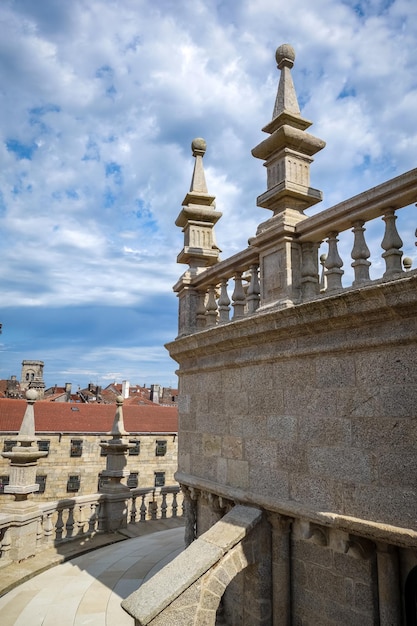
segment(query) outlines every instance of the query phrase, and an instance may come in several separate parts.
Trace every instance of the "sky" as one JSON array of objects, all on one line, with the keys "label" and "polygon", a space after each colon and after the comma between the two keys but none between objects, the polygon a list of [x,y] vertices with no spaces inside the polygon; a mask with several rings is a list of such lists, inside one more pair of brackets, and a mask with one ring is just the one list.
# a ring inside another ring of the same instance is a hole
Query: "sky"
[{"label": "sky", "polygon": [[[133,384],[177,386],[176,367],[163,345],[177,335],[177,299],[171,288],[186,268],[175,263],[183,244],[182,233],[174,224],[191,181],[193,162],[190,145],[194,137],[203,137],[208,144],[204,161],[208,188],[223,216],[216,226],[216,238],[224,259],[246,247],[258,224],[270,216],[270,212],[256,207],[256,197],[266,190],[266,173],[261,161],[251,157],[251,149],[265,137],[261,130],[271,119],[279,76],[274,52],[281,43],[291,43],[297,54],[292,72],[302,115],[314,123],[308,131],[327,142],[311,167],[311,186],[323,191],[323,203],[306,213],[312,214],[417,166],[417,1],[411,0],[88,0],[0,0],[0,275],[1,293],[0,378],[20,377],[22,359],[43,359],[46,386],[71,382],[74,388],[129,380]],[[406,254],[417,264],[415,243],[416,209],[414,205],[399,212],[398,226]],[[383,223],[369,224],[367,241],[371,251],[372,271],[383,271],[380,243]],[[347,282],[351,274],[349,232],[340,236]]]}]

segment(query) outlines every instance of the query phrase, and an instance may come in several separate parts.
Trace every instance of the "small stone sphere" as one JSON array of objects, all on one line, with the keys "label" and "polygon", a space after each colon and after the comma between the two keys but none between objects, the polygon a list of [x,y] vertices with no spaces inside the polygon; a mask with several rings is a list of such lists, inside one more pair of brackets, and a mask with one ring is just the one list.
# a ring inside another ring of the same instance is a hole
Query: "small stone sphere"
[{"label": "small stone sphere", "polygon": [[124,401],[124,399],[122,395],[118,395],[116,398],[116,402],[119,404],[122,404]]},{"label": "small stone sphere", "polygon": [[412,258],[410,257],[403,257],[402,263],[405,270],[410,270],[412,266],[413,262]]},{"label": "small stone sphere", "polygon": [[206,141],[202,138],[196,138],[192,141],[191,145],[193,154],[197,153],[196,152],[204,154],[206,150],[207,146]]},{"label": "small stone sphere", "polygon": [[29,400],[36,401],[38,397],[38,392],[34,389],[28,389],[25,394],[28,401]]},{"label": "small stone sphere", "polygon": [[293,47],[289,44],[283,44],[277,48],[276,53],[276,61],[279,68],[281,63],[285,60],[289,61],[290,68],[294,64],[295,56],[295,52]]}]

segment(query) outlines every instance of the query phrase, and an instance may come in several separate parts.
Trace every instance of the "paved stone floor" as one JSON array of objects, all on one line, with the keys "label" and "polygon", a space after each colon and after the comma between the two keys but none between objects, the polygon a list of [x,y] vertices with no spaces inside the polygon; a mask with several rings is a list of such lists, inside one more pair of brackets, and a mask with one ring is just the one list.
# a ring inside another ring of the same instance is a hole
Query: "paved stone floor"
[{"label": "paved stone floor", "polygon": [[184,527],[178,527],[122,541],[93,551],[51,568],[44,572],[19,585],[0,598],[0,626],[133,626],[134,621],[120,606],[120,602],[184,549]]}]

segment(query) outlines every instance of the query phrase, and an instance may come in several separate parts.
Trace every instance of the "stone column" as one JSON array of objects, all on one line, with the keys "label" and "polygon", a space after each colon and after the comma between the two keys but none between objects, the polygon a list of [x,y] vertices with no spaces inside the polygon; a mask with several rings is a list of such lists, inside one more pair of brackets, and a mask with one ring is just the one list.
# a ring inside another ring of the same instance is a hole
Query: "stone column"
[{"label": "stone column", "polygon": [[39,451],[36,443],[38,439],[35,435],[34,404],[39,394],[33,389],[26,391],[27,405],[18,436],[16,445],[11,452],[3,452],[2,457],[10,459],[10,481],[3,491],[14,495],[14,502],[6,503],[3,508],[3,512],[13,515],[14,523],[10,528],[10,558],[14,561],[19,561],[34,555],[36,551],[36,542],[39,512],[38,505],[29,499],[32,494],[39,490],[39,486],[36,482],[36,472],[38,459],[47,455],[47,451]]},{"label": "stone column", "polygon": [[399,565],[398,552],[396,547],[381,543],[377,543],[377,569],[378,589],[380,626],[399,626],[403,623],[401,616],[401,589]]},{"label": "stone column", "polygon": [[129,471],[126,467],[127,463],[127,456],[128,450],[135,444],[130,444],[126,437],[130,434],[124,429],[123,410],[123,396],[118,396],[116,400],[117,407],[112,429],[108,434],[112,436],[111,441],[99,443],[106,452],[106,468],[102,473],[102,477],[109,479],[108,483],[100,486],[100,492],[106,495],[105,506],[105,511],[106,527],[107,531],[114,531],[127,526],[127,506],[130,495],[130,489],[120,481],[129,475]]},{"label": "stone column", "polygon": [[292,519],[276,514],[271,514],[267,516],[271,527],[272,557],[272,596],[273,626],[289,626],[291,623],[291,563],[290,536]]}]

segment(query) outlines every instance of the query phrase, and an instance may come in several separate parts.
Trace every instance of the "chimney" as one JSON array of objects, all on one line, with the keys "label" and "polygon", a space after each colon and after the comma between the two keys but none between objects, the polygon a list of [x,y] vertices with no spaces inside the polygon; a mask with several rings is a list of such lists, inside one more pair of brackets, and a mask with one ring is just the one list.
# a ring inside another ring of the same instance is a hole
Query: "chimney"
[{"label": "chimney", "polygon": [[159,404],[160,385],[154,384],[151,385],[151,390],[150,397],[151,401],[157,404]]},{"label": "chimney", "polygon": [[124,380],[122,383],[122,395],[123,399],[127,399],[129,397],[130,385],[129,381]]}]

